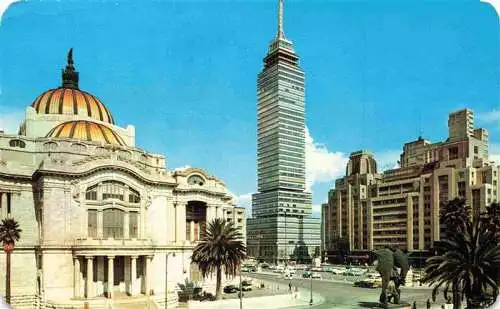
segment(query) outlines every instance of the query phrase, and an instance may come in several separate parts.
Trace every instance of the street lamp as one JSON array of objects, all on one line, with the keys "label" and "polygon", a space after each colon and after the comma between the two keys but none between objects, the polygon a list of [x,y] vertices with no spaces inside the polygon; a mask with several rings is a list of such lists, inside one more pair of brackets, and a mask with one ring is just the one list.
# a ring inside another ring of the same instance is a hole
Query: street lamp
[{"label": "street lamp", "polygon": [[312,260],[311,264],[311,268],[310,285],[310,300],[309,305],[312,306],[313,304],[313,279],[312,281],[313,273],[312,271],[313,267],[313,260]]},{"label": "street lamp", "polygon": [[169,255],[173,255],[171,256],[175,257],[175,252],[167,252],[166,255],[166,262],[165,279],[165,309],[168,309],[168,259]]},{"label": "street lamp", "polygon": [[239,270],[239,277],[240,285],[239,283],[240,287],[239,290],[240,290],[239,292],[240,296],[239,294],[240,302],[240,309],[242,309],[242,300],[243,296],[242,285],[242,277],[241,272],[242,274],[241,270],[242,266],[241,267],[241,263],[240,261]]}]

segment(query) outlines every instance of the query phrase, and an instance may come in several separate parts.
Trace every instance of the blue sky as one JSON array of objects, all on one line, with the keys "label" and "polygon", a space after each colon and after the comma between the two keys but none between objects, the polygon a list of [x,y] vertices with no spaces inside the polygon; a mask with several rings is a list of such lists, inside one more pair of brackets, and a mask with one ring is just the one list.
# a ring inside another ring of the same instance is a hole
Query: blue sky
[{"label": "blue sky", "polygon": [[[33,1],[13,4],[4,15],[0,30],[0,125],[12,130],[20,121],[24,109],[45,89],[58,87],[68,48],[73,47],[76,68],[80,71],[80,87],[98,96],[112,112],[119,125],[135,124],[138,147],[167,155],[169,169],[190,165],[201,167],[225,181],[242,205],[248,205],[250,193],[256,190],[256,79],[269,43],[275,34],[277,1],[273,0],[246,1]],[[447,113],[466,106],[476,111],[476,125],[485,127],[490,131],[491,151],[496,157],[500,152],[500,109],[499,105],[500,59],[499,21],[496,12],[490,5],[476,1],[299,1],[287,0],[285,4],[285,33],[294,43],[306,75],[306,98],[308,137],[307,153],[308,175],[315,206],[323,202],[334,179],[343,175],[348,154],[359,149],[368,149],[374,152],[381,168],[394,166],[404,143],[421,135],[433,141],[446,138]]]}]

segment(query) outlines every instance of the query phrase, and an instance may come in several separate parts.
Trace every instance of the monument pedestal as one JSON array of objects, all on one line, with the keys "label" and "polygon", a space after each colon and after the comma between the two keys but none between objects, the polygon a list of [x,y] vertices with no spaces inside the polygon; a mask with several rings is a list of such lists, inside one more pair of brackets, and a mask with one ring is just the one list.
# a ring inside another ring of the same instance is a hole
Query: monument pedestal
[{"label": "monument pedestal", "polygon": [[379,308],[388,309],[411,309],[411,304],[410,304],[406,302],[401,302],[398,304],[388,303],[384,305],[385,304],[380,303],[376,306],[371,309],[381,309]]}]

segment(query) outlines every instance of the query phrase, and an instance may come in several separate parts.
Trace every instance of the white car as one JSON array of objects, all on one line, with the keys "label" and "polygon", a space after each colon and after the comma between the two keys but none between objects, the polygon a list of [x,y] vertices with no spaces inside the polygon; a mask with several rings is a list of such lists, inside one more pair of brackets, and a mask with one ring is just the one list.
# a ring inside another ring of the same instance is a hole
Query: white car
[{"label": "white car", "polygon": [[312,278],[315,279],[322,279],[322,277],[320,273],[314,272],[312,274]]},{"label": "white car", "polygon": [[330,271],[333,274],[338,275],[342,275],[344,274],[346,270],[344,269],[335,268],[331,268]]},{"label": "white car", "polygon": [[314,272],[321,272],[324,270],[320,267],[313,267],[311,270]]}]

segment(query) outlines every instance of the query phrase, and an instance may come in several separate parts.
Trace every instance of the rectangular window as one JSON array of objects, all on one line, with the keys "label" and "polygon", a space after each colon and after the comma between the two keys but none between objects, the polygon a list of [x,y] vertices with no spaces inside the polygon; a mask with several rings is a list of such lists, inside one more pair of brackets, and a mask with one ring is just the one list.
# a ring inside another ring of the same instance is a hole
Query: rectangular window
[{"label": "rectangular window", "polygon": [[130,212],[129,215],[129,237],[132,238],[137,238],[138,234],[138,213],[136,212]]},{"label": "rectangular window", "polygon": [[97,211],[95,210],[88,210],[88,237],[93,238],[97,237]]},{"label": "rectangular window", "polygon": [[124,216],[124,211],[117,209],[107,209],[103,211],[103,228],[104,238],[108,238],[121,239],[123,238]]}]

